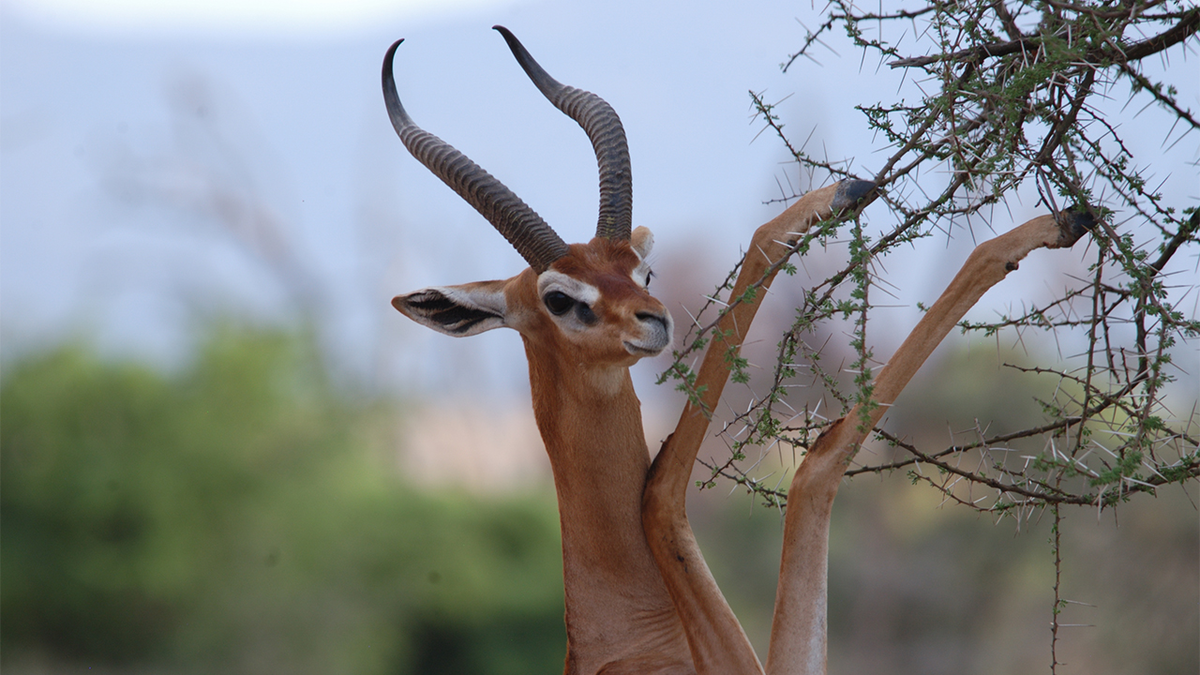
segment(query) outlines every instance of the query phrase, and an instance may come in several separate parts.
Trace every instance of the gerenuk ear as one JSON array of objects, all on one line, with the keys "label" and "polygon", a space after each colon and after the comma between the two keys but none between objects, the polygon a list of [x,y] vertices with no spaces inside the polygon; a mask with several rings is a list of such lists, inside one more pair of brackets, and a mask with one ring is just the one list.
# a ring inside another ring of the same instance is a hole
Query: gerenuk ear
[{"label": "gerenuk ear", "polygon": [[633,230],[631,236],[631,245],[644,262],[652,250],[654,243],[654,237],[650,230],[644,226],[640,226]]},{"label": "gerenuk ear", "polygon": [[427,288],[394,298],[392,304],[399,311],[411,319],[436,331],[455,337],[472,336],[492,329],[506,326],[507,304],[504,291],[506,281],[486,281],[455,286]]}]

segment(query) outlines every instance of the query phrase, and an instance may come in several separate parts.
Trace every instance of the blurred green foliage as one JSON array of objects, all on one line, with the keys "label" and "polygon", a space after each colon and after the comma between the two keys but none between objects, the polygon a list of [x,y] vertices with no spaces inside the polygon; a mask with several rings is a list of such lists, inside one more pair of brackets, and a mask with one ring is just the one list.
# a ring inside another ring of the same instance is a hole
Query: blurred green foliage
[{"label": "blurred green foliage", "polygon": [[156,672],[299,673],[521,673],[561,671],[565,648],[557,518],[552,496],[486,500],[461,493],[425,493],[404,482],[391,438],[396,406],[332,383],[309,336],[227,327],[215,329],[191,366],[167,375],[142,364],[104,360],[82,345],[67,346],[6,363],[0,387],[0,559],[0,638],[5,672],[93,666],[107,670],[153,668]]},{"label": "blurred green foliage", "polygon": [[[331,381],[310,335],[224,327],[215,329],[190,366],[168,374],[135,362],[113,362],[80,345],[67,346],[5,363],[0,385],[0,669],[7,675],[50,673],[388,673],[561,673],[565,649],[558,522],[552,494],[502,499],[420,490],[402,477],[394,429],[404,406]],[[898,475],[849,480],[839,494],[831,543],[831,661],[840,672],[1005,673],[1046,671],[1053,569],[1044,523],[1027,523],[1020,536],[962,509],[938,508],[941,496]],[[1058,647],[1084,673],[1197,672],[1199,538],[1193,505],[1181,489],[1139,502],[1103,514],[1080,513],[1064,538],[1066,596],[1088,604],[1070,606],[1065,621],[1096,627],[1073,629]],[[765,650],[778,567],[781,520],[777,512],[749,507],[752,498],[705,491],[691,497],[692,520],[713,572],[760,649]],[[915,427],[944,434],[950,402],[935,390],[911,397]],[[946,382],[953,372],[929,376],[932,385]],[[952,359],[947,367],[961,375],[968,366]]]}]

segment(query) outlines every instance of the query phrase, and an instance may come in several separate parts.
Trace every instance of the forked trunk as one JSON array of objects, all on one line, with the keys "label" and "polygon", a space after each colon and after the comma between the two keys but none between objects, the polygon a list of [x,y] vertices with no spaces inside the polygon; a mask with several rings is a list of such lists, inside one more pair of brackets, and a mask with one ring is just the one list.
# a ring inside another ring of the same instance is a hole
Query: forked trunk
[{"label": "forked trunk", "polygon": [[[1071,247],[1095,222],[1082,211],[1039,217],[977,247],[951,283],[875,380],[875,407],[864,417],[857,406],[820,436],[796,471],[789,490],[779,582],[766,673],[818,675],[826,671],[827,558],[829,525],[833,501],[850,457],[941,340],[988,289],[1018,267],[1019,261],[1036,248]],[[727,354],[740,348],[764,294],[736,306],[717,324],[721,337],[711,343],[695,383],[703,389],[700,406],[687,405],[677,426],[654,461],[643,502],[643,518],[652,551],[683,620],[699,673],[757,673],[762,671],[737,622],[703,562],[687,520],[685,502],[689,475],[708,425],[707,411],[715,409],[729,372]],[[832,186],[808,194],[783,214],[757,231],[731,296],[738,299],[752,283],[768,288],[780,259],[789,253],[790,244],[815,221],[831,216]]]}]

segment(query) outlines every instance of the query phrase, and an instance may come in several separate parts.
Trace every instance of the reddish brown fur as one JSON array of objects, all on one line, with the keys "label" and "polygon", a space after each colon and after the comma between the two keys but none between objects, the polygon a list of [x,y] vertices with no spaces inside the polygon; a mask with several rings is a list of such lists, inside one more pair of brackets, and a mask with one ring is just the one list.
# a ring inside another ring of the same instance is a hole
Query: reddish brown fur
[{"label": "reddish brown fur", "polygon": [[[762,667],[710,574],[686,520],[686,490],[698,447],[728,375],[727,352],[740,346],[762,298],[741,304],[718,324],[724,338],[710,346],[696,384],[705,388],[700,407],[688,405],[651,469],[638,402],[627,368],[641,357],[626,347],[669,325],[665,309],[632,275],[641,261],[629,243],[598,239],[574,246],[549,269],[599,291],[592,301],[597,322],[582,327],[552,316],[539,295],[539,277],[530,268],[507,280],[469,284],[441,290],[489,313],[486,328],[504,325],[520,331],[528,360],[534,412],[552,465],[562,524],[568,651],[566,673],[763,673]],[[774,673],[824,673],[825,667],[826,554],[830,511],[847,460],[864,436],[855,410],[821,436],[797,471],[791,486],[768,671]],[[1043,216],[980,246],[876,380],[878,402],[889,405],[930,352],[968,308],[1033,248],[1062,246],[1055,219]],[[739,297],[751,282],[769,286],[768,264],[788,252],[783,243],[830,213],[833,186],[812,192],[758,231],[731,296]],[[396,308],[418,321],[432,325],[411,299],[422,292],[396,298]],[[885,411],[883,405],[873,412],[868,427]]]},{"label": "reddish brown fur", "polygon": [[[641,496],[650,462],[639,407],[627,367],[642,357],[626,349],[625,343],[645,340],[645,316],[651,315],[670,325],[665,307],[631,276],[641,261],[629,242],[598,239],[574,246],[549,269],[598,289],[600,296],[591,308],[599,321],[592,325],[564,330],[539,297],[539,276],[530,268],[507,280],[463,285],[452,290],[482,299],[502,292],[507,307],[503,323],[521,333],[528,361],[534,413],[551,463],[562,525],[568,652],[566,673],[695,673],[682,626],[646,542],[641,519]],[[397,308],[420,321],[403,296],[396,300]]]},{"label": "reddish brown fur", "polygon": [[[1069,217],[1041,216],[978,246],[955,278],[874,381],[877,406],[863,422],[857,406],[820,436],[794,474],[789,490],[779,582],[766,673],[813,675],[826,673],[827,538],[833,502],[849,458],[935,347],[987,289],[1002,280],[1032,249],[1070,246],[1079,235]],[[705,411],[715,407],[729,373],[727,351],[739,349],[761,301],[761,292],[755,300],[741,304],[718,324],[726,338],[710,347],[695,384],[704,389],[701,407],[689,405],[656,459],[644,496],[643,517],[651,548],[685,626],[699,673],[763,673],[754,653],[706,567],[691,532],[684,505],[688,480],[708,420]],[[756,232],[750,249],[763,254],[748,256],[730,297],[740,297],[751,282],[769,286],[773,273],[763,277],[771,263],[787,252],[782,244],[819,218],[828,217],[826,188],[809,194]]]}]

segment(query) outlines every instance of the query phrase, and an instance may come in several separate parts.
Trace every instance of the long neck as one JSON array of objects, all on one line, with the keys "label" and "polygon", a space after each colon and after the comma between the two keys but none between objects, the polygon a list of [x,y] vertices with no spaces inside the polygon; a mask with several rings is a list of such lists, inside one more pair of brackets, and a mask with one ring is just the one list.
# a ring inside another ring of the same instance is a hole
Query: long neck
[{"label": "long neck", "polygon": [[584,368],[573,359],[561,359],[535,352],[526,341],[535,416],[551,463],[559,506],[562,531],[567,630],[569,645],[567,672],[593,672],[610,663],[654,657],[687,663],[691,660],[681,626],[645,538],[641,516],[641,501],[649,460],[637,397],[626,367]]}]

